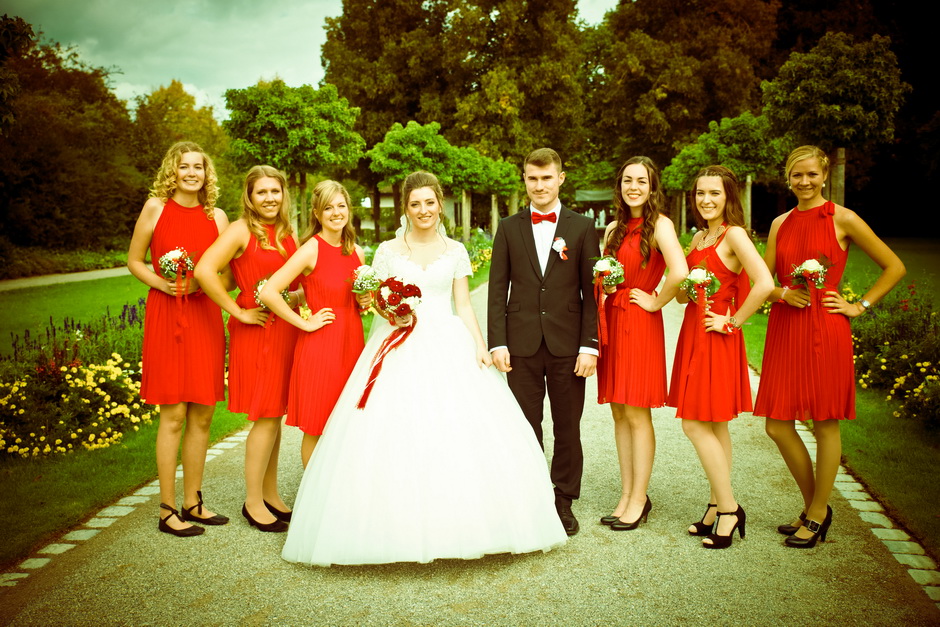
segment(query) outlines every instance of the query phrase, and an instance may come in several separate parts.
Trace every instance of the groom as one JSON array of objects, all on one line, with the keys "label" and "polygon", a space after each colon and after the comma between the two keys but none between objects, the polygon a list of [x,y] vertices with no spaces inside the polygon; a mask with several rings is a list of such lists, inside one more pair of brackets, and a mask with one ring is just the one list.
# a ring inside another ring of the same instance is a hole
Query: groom
[{"label": "groom", "polygon": [[599,243],[593,221],[561,206],[557,195],[565,179],[560,156],[551,148],[540,148],[529,154],[524,163],[524,179],[531,208],[501,220],[493,245],[489,284],[488,341],[496,367],[507,374],[509,386],[542,446],[543,405],[546,388],[550,399],[554,438],[551,478],[555,486],[556,508],[568,536],[578,533],[578,522],[571,510],[571,501],[579,497],[583,462],[580,434],[580,420],[584,403],[585,379],[595,373],[597,354],[596,308],[592,294],[592,258],[599,256]]}]

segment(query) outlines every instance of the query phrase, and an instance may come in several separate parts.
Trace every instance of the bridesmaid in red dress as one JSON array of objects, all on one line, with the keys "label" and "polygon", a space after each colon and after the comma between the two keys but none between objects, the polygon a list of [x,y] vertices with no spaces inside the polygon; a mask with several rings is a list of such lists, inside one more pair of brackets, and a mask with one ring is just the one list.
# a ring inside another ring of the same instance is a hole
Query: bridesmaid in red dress
[{"label": "bridesmaid in red dress", "polygon": [[[201,488],[211,421],[216,403],[224,399],[224,361],[225,339],[220,309],[201,290],[197,279],[185,271],[177,281],[163,276],[158,262],[162,255],[179,248],[185,248],[195,263],[229,224],[225,214],[214,206],[218,195],[217,178],[212,162],[199,146],[191,142],[179,142],[171,146],[163,160],[152,189],[136,224],[128,253],[128,268],[133,275],[151,288],[148,295],[144,330],[141,396],[146,402],[159,405],[160,417],[156,443],[156,456],[162,509],[169,512],[165,517],[160,513],[159,530],[180,537],[200,535],[205,529],[186,520],[211,525],[225,524],[229,518],[215,514],[203,506]],[[181,438],[184,494],[181,513],[176,510],[176,467]],[[144,261],[149,247],[153,270]],[[234,286],[229,272],[222,279]]]},{"label": "bridesmaid in red dress", "polygon": [[[773,288],[773,280],[745,229],[737,178],[731,170],[722,166],[709,166],[699,171],[692,190],[696,221],[704,228],[693,237],[687,261],[690,268],[704,267],[720,280],[719,290],[709,298],[705,309],[680,290],[678,302],[688,302],[676,349],[668,405],[677,408],[677,416],[683,419],[683,430],[694,446],[710,484],[710,500],[703,518],[688,529],[691,535],[704,536],[703,547],[716,549],[730,547],[735,529],[744,538],[746,515],[735,499],[731,484],[731,444],[728,422],[741,412],[751,410],[751,393],[741,326],[758,308]],[[750,291],[748,276],[755,281]]]},{"label": "bridesmaid in red dress", "polygon": [[[262,291],[262,299],[272,312],[303,331],[295,350],[290,384],[287,425],[299,427],[304,433],[301,452],[302,464],[306,467],[329,416],[364,346],[363,329],[358,307],[368,305],[372,297],[368,294],[356,295],[351,290],[354,270],[365,262],[363,251],[355,242],[355,232],[350,222],[350,198],[344,187],[335,181],[324,181],[315,186],[310,227],[300,248],[271,278]],[[279,293],[299,276],[308,305],[314,313],[306,320],[290,309]]]},{"label": "bridesmaid in red dress", "polygon": [[[767,297],[773,304],[769,318],[760,386],[754,414],[767,417],[765,430],[776,443],[803,496],[803,510],[798,519],[777,529],[786,536],[785,545],[798,548],[812,548],[818,540],[825,540],[833,515],[828,503],[841,459],[840,419],[855,419],[855,384],[850,319],[863,314],[874,303],[878,302],[899,282],[906,272],[901,261],[855,212],[824,199],[822,193],[829,170],[829,160],[823,151],[814,146],[802,146],[791,153],[786,162],[787,183],[799,201],[797,207],[773,220],[764,261],[782,284]],[[858,303],[844,301],[838,288],[852,242],[856,244],[883,269],[879,277]],[[811,259],[833,264],[826,270],[824,287],[795,285],[791,273],[795,267]],[[813,419],[817,448],[815,474],[809,453],[795,429],[795,421]]]},{"label": "bridesmaid in red dress", "polygon": [[[652,470],[656,444],[650,408],[664,406],[667,394],[664,328],[661,309],[676,296],[679,284],[689,271],[672,222],[661,213],[664,201],[658,170],[648,157],[638,156],[630,159],[619,169],[616,181],[617,204],[616,219],[607,228],[604,240],[605,255],[615,256],[624,268],[624,281],[616,287],[604,287],[608,294],[601,315],[606,318],[607,342],[603,339],[597,367],[598,381],[598,404],[610,402],[622,484],[621,498],[612,514],[600,519],[613,530],[632,530],[645,520],[652,506],[646,492]],[[655,292],[668,265],[669,274],[661,292]]]},{"label": "bridesmaid in red dress", "polygon": [[[299,331],[294,326],[274,318],[256,302],[256,285],[277,271],[298,248],[290,221],[290,201],[284,174],[269,166],[256,166],[247,173],[242,196],[242,215],[216,241],[205,254],[196,268],[196,276],[206,293],[223,309],[229,313],[229,373],[228,378],[229,410],[246,414],[254,423],[246,441],[245,462],[246,498],[242,513],[251,524],[266,532],[286,532],[291,513],[280,496],[277,483],[278,461],[282,418],[286,412],[291,364]],[[230,266],[240,292],[234,300],[222,284],[218,273]],[[295,282],[289,295],[289,306],[297,307],[303,298]]]}]

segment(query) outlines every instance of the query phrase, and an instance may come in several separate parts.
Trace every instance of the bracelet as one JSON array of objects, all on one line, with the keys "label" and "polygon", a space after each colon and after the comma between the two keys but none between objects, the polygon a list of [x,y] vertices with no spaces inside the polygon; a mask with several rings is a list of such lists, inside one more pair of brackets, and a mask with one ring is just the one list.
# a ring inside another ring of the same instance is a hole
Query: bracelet
[{"label": "bracelet", "polygon": [[726,322],[723,329],[726,334],[731,335],[739,331],[741,327],[736,325],[729,320],[729,322]]},{"label": "bracelet", "polygon": [[775,302],[780,303],[785,303],[785,302],[784,298],[786,293],[789,288],[788,286],[784,286],[780,298]]}]

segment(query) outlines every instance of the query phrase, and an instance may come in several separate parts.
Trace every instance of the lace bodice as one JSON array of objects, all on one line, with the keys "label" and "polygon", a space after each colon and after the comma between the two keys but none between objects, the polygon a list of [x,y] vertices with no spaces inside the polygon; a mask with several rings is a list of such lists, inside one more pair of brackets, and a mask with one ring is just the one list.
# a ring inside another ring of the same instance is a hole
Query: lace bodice
[{"label": "lace bodice", "polygon": [[393,242],[383,242],[376,251],[372,265],[381,279],[394,276],[408,283],[412,283],[418,286],[422,292],[421,302],[416,312],[420,318],[422,314],[452,314],[453,281],[472,274],[468,252],[461,243],[448,239],[446,251],[439,257],[424,268],[410,260],[407,254],[395,251]]}]

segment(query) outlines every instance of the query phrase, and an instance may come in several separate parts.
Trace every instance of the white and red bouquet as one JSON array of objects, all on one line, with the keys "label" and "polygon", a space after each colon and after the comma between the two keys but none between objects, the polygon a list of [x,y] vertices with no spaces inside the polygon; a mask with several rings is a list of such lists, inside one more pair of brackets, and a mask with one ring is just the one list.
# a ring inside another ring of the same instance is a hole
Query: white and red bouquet
[{"label": "white and red bouquet", "polygon": [[[266,310],[268,309],[267,305],[263,303],[260,296],[263,289],[268,281],[268,278],[263,278],[257,282],[254,292],[255,301],[261,308]],[[290,307],[290,293],[289,288],[285,288],[279,294]]]},{"label": "white and red bouquet", "polygon": [[804,285],[808,287],[811,283],[818,289],[822,289],[825,285],[825,280],[828,269],[833,265],[824,257],[821,259],[809,259],[798,265],[794,265],[791,274],[793,285]]},{"label": "white and red bouquet", "polygon": [[421,291],[419,287],[413,284],[408,284],[394,277],[390,277],[380,283],[375,304],[381,315],[389,320],[391,324],[395,325],[395,317],[402,318],[411,316],[411,323],[407,326],[399,326],[384,340],[372,360],[369,378],[357,406],[360,410],[365,407],[373,387],[381,370],[385,356],[402,344],[413,331],[417,323],[416,308],[420,302],[421,296]]},{"label": "white and red bouquet", "polygon": [[407,284],[394,277],[390,277],[379,284],[378,293],[376,299],[376,305],[382,315],[394,325],[394,317],[406,317],[413,314],[421,299],[421,291],[419,287],[413,284]]},{"label": "white and red bouquet", "polygon": [[714,274],[702,266],[693,267],[687,276],[678,286],[685,291],[690,300],[694,301],[701,306],[707,307],[707,298],[715,294],[720,287],[720,282]]},{"label": "white and red bouquet", "polygon": [[380,287],[380,281],[374,268],[368,265],[360,265],[355,269],[353,279],[352,291],[357,294],[361,294],[374,291]]},{"label": "white and red bouquet", "polygon": [[177,279],[194,271],[195,265],[189,253],[183,248],[179,247],[168,252],[159,258],[158,264],[161,272],[166,279]]},{"label": "white and red bouquet", "polygon": [[595,281],[599,281],[603,286],[615,286],[621,283],[625,280],[623,265],[615,258],[611,256],[603,256],[598,259],[593,266],[593,270]]}]

